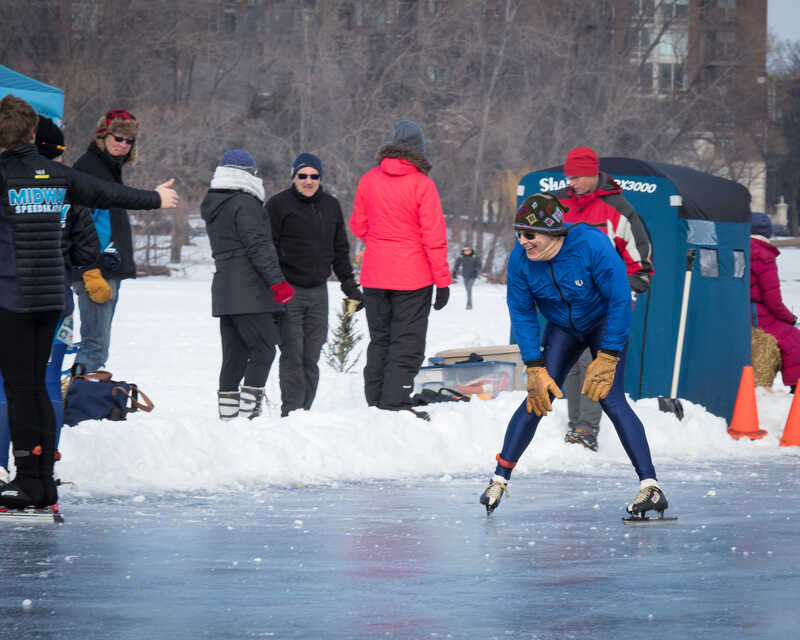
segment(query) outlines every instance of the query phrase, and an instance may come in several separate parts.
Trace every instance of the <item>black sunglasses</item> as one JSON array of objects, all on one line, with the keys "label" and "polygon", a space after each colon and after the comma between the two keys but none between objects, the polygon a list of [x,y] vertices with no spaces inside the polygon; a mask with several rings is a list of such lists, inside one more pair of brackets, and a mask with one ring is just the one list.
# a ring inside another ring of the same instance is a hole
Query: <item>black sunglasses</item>
[{"label": "black sunglasses", "polygon": [[114,135],[113,136],[112,136],[117,143],[126,143],[130,145],[133,145],[135,141],[135,138],[127,138]]},{"label": "black sunglasses", "polygon": [[536,235],[537,232],[524,230],[526,231],[518,231],[517,234],[519,238],[523,238],[523,237],[528,240],[532,240],[535,239]]},{"label": "black sunglasses", "polygon": [[297,176],[300,180],[304,180],[308,178],[312,180],[319,180],[320,178],[320,174],[314,174],[298,173]]}]

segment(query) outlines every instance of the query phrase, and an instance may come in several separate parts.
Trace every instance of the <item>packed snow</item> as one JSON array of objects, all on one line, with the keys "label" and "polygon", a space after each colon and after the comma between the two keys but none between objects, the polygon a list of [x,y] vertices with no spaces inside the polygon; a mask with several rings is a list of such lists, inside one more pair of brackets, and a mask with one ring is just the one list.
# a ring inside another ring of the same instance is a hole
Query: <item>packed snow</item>
[{"label": "packed snow", "polygon": [[[112,335],[111,354],[107,367],[117,379],[135,382],[156,404],[153,413],[132,413],[125,422],[91,421],[63,430],[60,447],[63,457],[56,470],[62,479],[76,484],[61,491],[67,499],[113,497],[140,499],[142,495],[182,492],[219,492],[269,486],[292,486],[381,479],[438,478],[445,483],[458,476],[490,477],[508,420],[525,395],[523,391],[502,392],[496,399],[430,405],[431,423],[421,421],[408,412],[392,413],[365,406],[361,375],[368,338],[364,312],[357,313],[361,358],[352,373],[339,373],[320,360],[321,378],[314,407],[280,419],[277,356],[267,384],[267,397],[274,406],[258,419],[222,422],[217,418],[216,389],[221,354],[217,320],[210,315],[210,283],[213,270],[206,243],[198,239],[190,264],[176,277],[153,277],[123,282]],[[660,480],[666,491],[682,477],[685,462],[694,474],[703,462],[746,460],[797,462],[800,447],[778,447],[792,398],[777,376],[772,391],[757,390],[759,421],[769,434],[759,441],[733,440],[726,432],[726,421],[705,411],[703,407],[683,400],[685,420],[660,412],[654,397],[632,403],[644,424]],[[515,476],[552,471],[568,471],[629,480],[632,493],[639,484],[609,420],[603,416],[597,454],[563,441],[567,420],[566,400],[558,400],[515,470]],[[478,281],[473,292],[473,310],[465,311],[465,293],[461,279],[453,285],[449,305],[430,314],[426,357],[446,349],[508,344],[510,322],[505,302],[505,286]],[[778,262],[786,305],[800,314],[800,249],[784,248]],[[330,330],[334,328],[342,295],[337,282],[330,282]]]}]

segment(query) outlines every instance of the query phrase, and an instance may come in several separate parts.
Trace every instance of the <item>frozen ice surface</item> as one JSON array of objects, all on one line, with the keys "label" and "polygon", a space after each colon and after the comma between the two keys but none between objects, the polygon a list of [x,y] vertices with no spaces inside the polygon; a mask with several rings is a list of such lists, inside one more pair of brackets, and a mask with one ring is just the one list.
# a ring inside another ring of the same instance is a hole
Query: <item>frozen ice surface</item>
[{"label": "frozen ice surface", "polygon": [[[149,499],[145,502],[91,499],[66,505],[66,524],[4,529],[0,571],[4,584],[0,601],[5,637],[54,638],[401,638],[614,638],[633,633],[645,638],[794,638],[798,627],[797,592],[800,585],[800,549],[797,544],[796,497],[800,489],[793,463],[736,462],[663,469],[662,476],[682,479],[663,484],[678,524],[635,528],[621,524],[625,503],[634,496],[635,483],[617,478],[565,472],[533,473],[514,478],[500,507],[488,519],[478,499],[486,477],[426,478],[411,482],[387,481],[261,489],[246,493]],[[19,606],[28,597],[32,606]]]}]

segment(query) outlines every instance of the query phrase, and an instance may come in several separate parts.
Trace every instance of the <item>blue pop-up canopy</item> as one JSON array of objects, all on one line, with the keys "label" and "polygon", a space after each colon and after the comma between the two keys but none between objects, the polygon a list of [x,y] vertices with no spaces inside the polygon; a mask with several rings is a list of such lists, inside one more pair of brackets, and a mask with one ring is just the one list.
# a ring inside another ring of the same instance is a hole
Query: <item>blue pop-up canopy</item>
[{"label": "blue pop-up canopy", "polygon": [[[640,296],[636,304],[627,355],[625,390],[635,399],[670,395],[688,253],[694,249],[697,256],[693,267],[677,396],[705,406],[707,410],[727,419],[732,415],[743,365],[750,364],[749,236],[750,232],[750,193],[738,183],[685,167],[630,158],[610,157],[600,159],[600,169],[610,174],[622,187],[623,193],[645,222],[651,235],[655,273],[649,293]],[[562,166],[525,175],[518,188],[519,205],[527,195],[542,191],[555,191],[566,186]]]},{"label": "blue pop-up canopy", "polygon": [[11,94],[26,101],[36,110],[39,115],[53,119],[57,124],[61,124],[63,118],[64,102],[64,92],[60,89],[43,83],[19,73],[0,64],[0,99],[6,95]]}]

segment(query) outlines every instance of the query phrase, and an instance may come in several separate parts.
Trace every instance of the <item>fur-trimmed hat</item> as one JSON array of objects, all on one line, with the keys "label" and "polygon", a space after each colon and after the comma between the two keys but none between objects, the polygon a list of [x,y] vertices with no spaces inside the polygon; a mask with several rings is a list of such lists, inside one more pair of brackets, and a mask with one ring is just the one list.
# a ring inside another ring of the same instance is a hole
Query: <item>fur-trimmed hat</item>
[{"label": "fur-trimmed hat", "polygon": [[548,192],[543,192],[527,197],[517,211],[514,224],[514,230],[526,230],[547,233],[555,235],[562,235],[566,233],[563,226],[564,215],[568,210],[554,195]]},{"label": "fur-trimmed hat", "polygon": [[66,148],[64,144],[64,136],[62,130],[49,118],[40,116],[35,137],[35,142],[37,149],[42,156],[49,159],[53,159],[63,155]]},{"label": "fur-trimmed hat", "polygon": [[109,135],[114,135],[133,139],[134,141],[124,162],[130,165],[135,164],[136,154],[136,144],[138,137],[138,132],[139,128],[138,123],[133,115],[125,109],[110,109],[98,122],[98,126],[94,138],[97,146],[101,151],[106,151],[105,138]]}]

